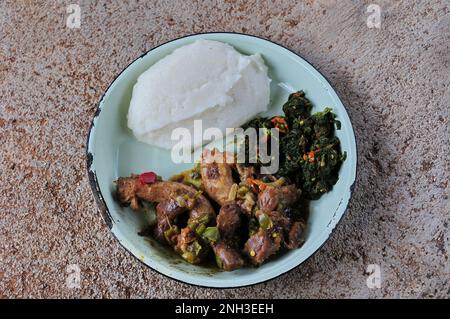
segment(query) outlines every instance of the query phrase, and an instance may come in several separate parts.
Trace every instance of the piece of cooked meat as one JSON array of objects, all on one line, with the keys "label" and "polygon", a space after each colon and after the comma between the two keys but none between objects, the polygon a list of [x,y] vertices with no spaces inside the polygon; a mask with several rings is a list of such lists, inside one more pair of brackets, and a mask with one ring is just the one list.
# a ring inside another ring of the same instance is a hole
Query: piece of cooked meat
[{"label": "piece of cooked meat", "polygon": [[235,235],[236,231],[241,225],[241,208],[235,203],[230,202],[222,206],[216,220],[219,233],[222,239],[231,239]]},{"label": "piece of cooked meat", "polygon": [[179,251],[181,253],[186,250],[187,245],[188,246],[197,239],[197,237],[194,231],[188,227],[184,227],[186,228],[183,228],[178,236],[177,244],[175,248],[175,250]]},{"label": "piece of cooked meat", "polygon": [[274,236],[270,232],[263,229],[259,228],[258,232],[250,237],[245,244],[244,251],[247,255],[250,260],[253,264],[258,265],[262,264],[265,260],[274,254],[280,249],[281,245],[281,236]]},{"label": "piece of cooked meat", "polygon": [[286,248],[290,249],[294,249],[299,247],[303,243],[304,239],[304,235],[305,225],[303,221],[293,221],[282,213],[277,211],[273,211],[268,213],[265,213],[260,210],[255,213],[255,215],[258,219],[264,215],[270,219],[271,225],[270,229],[266,229],[272,234],[270,235],[280,237],[281,242]]},{"label": "piece of cooked meat", "polygon": [[132,173],[131,177],[121,177],[117,180],[116,185],[117,190],[116,192],[117,198],[120,204],[124,206],[129,206],[135,210],[139,208],[139,202],[137,196],[136,198],[137,185],[136,181],[138,181],[138,176],[133,174]]},{"label": "piece of cooked meat", "polygon": [[208,246],[199,241],[197,236],[194,230],[189,227],[184,227],[181,231],[179,235],[177,236],[176,245],[174,248],[176,252],[180,254],[182,258],[188,262],[193,264],[197,264],[201,262],[207,254]]},{"label": "piece of cooked meat", "polygon": [[254,166],[246,166],[242,164],[238,163],[237,162],[236,167],[237,171],[239,175],[241,182],[246,182],[248,178],[253,178],[255,174],[255,170]]},{"label": "piece of cooked meat", "polygon": [[291,220],[286,216],[284,214],[277,211],[272,211],[267,213],[268,216],[271,220],[274,225],[275,228],[279,228],[281,230],[285,231],[289,230],[290,224],[291,224]]},{"label": "piece of cooked meat", "polygon": [[223,242],[219,242],[221,243],[213,244],[212,246],[216,257],[216,261],[219,267],[227,271],[231,271],[240,268],[244,265],[244,261],[238,251],[229,245]]},{"label": "piece of cooked meat", "polygon": [[[120,177],[117,182],[117,195],[119,200],[122,205],[129,205],[134,202],[137,203],[138,199],[146,201],[159,203],[177,199],[184,200],[186,206],[190,212],[190,218],[196,219],[207,214],[212,220],[216,215],[213,208],[208,199],[204,196],[198,193],[196,189],[191,186],[176,182],[166,181],[159,181],[152,184],[144,184],[140,182],[137,176],[133,175],[130,177]],[[132,207],[133,209],[137,209],[139,207]]]},{"label": "piece of cooked meat", "polygon": [[255,207],[256,203],[256,197],[254,193],[246,186],[244,186],[240,188],[242,189],[238,189],[236,202],[240,207],[241,208],[243,213],[247,215],[249,217],[251,217],[253,213],[253,208]]},{"label": "piece of cooked meat", "polygon": [[164,233],[168,230],[176,217],[186,211],[186,207],[179,206],[175,199],[169,199],[171,200],[160,202],[156,207],[156,218],[157,222],[154,229],[154,233],[155,237],[159,242],[163,243],[167,243]]},{"label": "piece of cooked meat", "polygon": [[295,203],[299,200],[300,194],[301,192],[297,188],[295,184],[290,184],[292,185],[283,186],[279,188],[279,201],[282,206],[285,207],[289,206]]},{"label": "piece of cooked meat", "polygon": [[299,247],[304,241],[304,235],[305,225],[303,222],[297,221],[293,223],[292,224],[288,233],[287,239],[285,240],[285,244],[286,248],[291,249],[295,249]]},{"label": "piece of cooked meat", "polygon": [[292,185],[277,187],[268,186],[265,190],[259,193],[258,198],[258,207],[264,212],[269,212],[277,210],[281,206],[286,207],[291,205],[295,203],[299,198],[299,191],[293,183]]},{"label": "piece of cooked meat", "polygon": [[258,207],[264,212],[269,212],[277,209],[278,203],[279,203],[278,198],[278,194],[279,192],[277,188],[271,187],[267,187],[266,189],[258,194]]},{"label": "piece of cooked meat", "polygon": [[231,188],[234,183],[232,175],[232,167],[234,164],[234,156],[226,152],[221,152],[216,149],[211,150],[205,149],[202,154],[200,168],[202,180],[204,188],[208,195],[220,205],[224,205],[228,200]]}]

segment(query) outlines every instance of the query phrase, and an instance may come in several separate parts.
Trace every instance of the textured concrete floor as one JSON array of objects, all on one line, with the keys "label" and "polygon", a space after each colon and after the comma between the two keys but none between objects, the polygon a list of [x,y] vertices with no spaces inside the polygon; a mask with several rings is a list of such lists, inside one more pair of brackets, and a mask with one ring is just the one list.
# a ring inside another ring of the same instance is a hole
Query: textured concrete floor
[{"label": "textured concrete floor", "polygon": [[[0,1],[0,297],[369,297],[450,297],[449,268],[449,214],[450,58],[450,11],[448,1],[374,1],[381,7],[381,29],[367,28],[367,2],[353,1],[214,1],[154,1],[145,5],[141,2],[63,1],[19,1]],[[343,99],[353,120],[359,147],[358,181],[348,213],[324,247],[312,258],[290,273],[267,283],[242,289],[222,290],[196,288],[170,280],[148,269],[123,250],[110,234],[97,209],[86,175],[84,150],[87,131],[98,100],[109,84],[124,67],[148,49],[179,36],[203,31],[234,31],[254,34],[279,42],[304,56],[327,77]],[[81,8],[81,29],[66,28],[66,6],[70,3],[79,3]],[[380,264],[382,278],[381,289],[368,289],[366,267],[370,264]],[[76,263],[81,271],[81,287],[71,289],[66,285],[67,267]]]}]

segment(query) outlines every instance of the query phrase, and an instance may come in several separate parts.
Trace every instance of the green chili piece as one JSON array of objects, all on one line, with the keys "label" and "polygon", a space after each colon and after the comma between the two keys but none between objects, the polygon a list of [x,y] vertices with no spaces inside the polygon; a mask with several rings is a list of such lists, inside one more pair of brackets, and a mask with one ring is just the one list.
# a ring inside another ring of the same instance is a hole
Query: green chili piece
[{"label": "green chili piece", "polygon": [[273,224],[271,220],[268,215],[263,213],[264,214],[259,215],[258,220],[261,228],[267,230],[273,227]]},{"label": "green chili piece", "polygon": [[220,238],[219,232],[217,227],[208,227],[203,231],[202,235],[202,239],[203,237],[206,241],[213,242],[217,242]]}]

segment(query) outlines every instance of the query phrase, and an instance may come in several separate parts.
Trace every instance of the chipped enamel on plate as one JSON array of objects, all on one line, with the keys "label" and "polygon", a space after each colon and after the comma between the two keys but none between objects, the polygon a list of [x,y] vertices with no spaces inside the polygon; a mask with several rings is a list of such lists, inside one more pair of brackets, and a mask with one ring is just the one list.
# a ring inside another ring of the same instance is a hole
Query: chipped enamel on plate
[{"label": "chipped enamel on plate", "polygon": [[[169,42],[153,49],[129,65],[114,81],[107,90],[100,102],[99,108],[94,117],[88,139],[87,148],[88,171],[91,185],[101,211],[113,234],[124,248],[144,263],[161,274],[186,283],[209,287],[237,287],[255,284],[272,279],[298,266],[322,246],[344,213],[349,201],[356,176],[357,158],[355,138],[349,117],[342,103],[326,79],[307,62],[296,54],[283,47],[266,40],[252,36],[230,33],[209,33],[189,36]],[[221,41],[231,45],[243,54],[261,53],[269,69],[269,77],[272,78],[270,108],[264,115],[282,114],[281,107],[287,99],[290,87],[304,91],[314,105],[313,112],[322,110],[327,106],[332,107],[343,127],[336,132],[341,142],[342,150],[347,152],[347,158],[340,170],[339,180],[332,191],[322,196],[320,200],[311,202],[305,244],[300,248],[281,255],[257,268],[249,267],[229,272],[225,272],[212,268],[191,265],[185,262],[168,248],[162,246],[152,239],[137,235],[146,225],[145,216],[129,209],[120,207],[113,197],[115,186],[114,181],[120,176],[149,171],[155,171],[165,179],[192,166],[191,164],[172,164],[169,151],[138,142],[128,128],[126,117],[133,87],[139,75],[157,61],[169,54],[176,48],[192,42],[200,38]]]}]

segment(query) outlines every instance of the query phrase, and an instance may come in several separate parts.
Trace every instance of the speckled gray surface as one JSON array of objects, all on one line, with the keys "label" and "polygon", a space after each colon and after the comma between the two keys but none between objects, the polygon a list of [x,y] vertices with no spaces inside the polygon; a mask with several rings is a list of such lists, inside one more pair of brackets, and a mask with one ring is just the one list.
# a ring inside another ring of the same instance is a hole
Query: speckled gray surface
[{"label": "speckled gray surface", "polygon": [[[211,297],[450,297],[449,234],[450,202],[449,198],[450,74],[450,10],[448,1],[375,1],[382,10],[381,29],[367,28],[367,2],[361,1],[213,1],[154,1],[145,5],[141,2],[63,1],[38,2],[22,0],[0,2],[0,243],[0,297],[15,297]],[[183,35],[208,31],[232,31],[250,33],[279,42],[305,57],[327,77],[347,106],[355,128],[359,150],[359,167],[357,183],[348,213],[323,248],[313,257],[290,273],[267,283],[241,289],[221,290],[198,288],[176,282],[156,273],[134,259],[114,240],[97,209],[88,182],[84,147],[89,125],[100,97],[109,84],[122,69],[142,53],[159,44]],[[81,10],[81,29],[66,28],[66,6],[70,3],[79,3]],[[366,267],[370,264],[380,264],[382,278],[381,289],[368,289]],[[68,264],[77,264],[81,271],[81,288],[69,288],[66,283]]]}]

